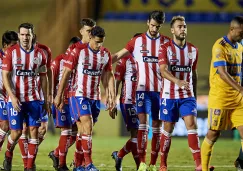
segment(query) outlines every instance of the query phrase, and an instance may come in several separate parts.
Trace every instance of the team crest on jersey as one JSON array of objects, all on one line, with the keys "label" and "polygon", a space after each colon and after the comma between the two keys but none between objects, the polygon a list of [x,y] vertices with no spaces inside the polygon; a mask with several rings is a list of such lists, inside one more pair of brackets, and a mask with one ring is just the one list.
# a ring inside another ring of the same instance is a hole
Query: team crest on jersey
[{"label": "team crest on jersey", "polygon": [[3,110],[3,115],[7,115],[7,110]]},{"label": "team crest on jersey", "polygon": [[85,60],[89,60],[89,56],[85,56],[84,59]]},{"label": "team crest on jersey", "polygon": [[190,52],[189,51],[187,56],[189,59],[193,59],[192,53]]},{"label": "team crest on jersey", "polygon": [[34,57],[33,62],[33,63],[37,65],[40,64],[40,58],[36,57]]},{"label": "team crest on jersey", "polygon": [[220,115],[221,111],[220,109],[215,109],[214,112],[215,115]]}]

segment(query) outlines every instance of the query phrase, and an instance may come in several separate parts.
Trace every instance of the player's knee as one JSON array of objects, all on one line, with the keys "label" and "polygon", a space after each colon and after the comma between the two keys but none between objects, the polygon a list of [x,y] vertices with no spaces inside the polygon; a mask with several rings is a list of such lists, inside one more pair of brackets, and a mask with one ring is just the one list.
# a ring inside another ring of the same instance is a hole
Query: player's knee
[{"label": "player's knee", "polygon": [[176,124],[169,122],[164,122],[164,125],[163,130],[169,133],[172,133],[174,129],[174,125]]},{"label": "player's knee", "polygon": [[156,128],[161,127],[162,121],[160,120],[153,120],[152,123],[152,127],[158,127]]},{"label": "player's knee", "polygon": [[2,121],[1,125],[1,129],[5,132],[8,132],[9,130],[9,125],[8,121]]},{"label": "player's knee", "polygon": [[19,139],[22,134],[22,130],[11,130],[11,139],[15,142]]},{"label": "player's knee", "polygon": [[137,134],[138,130],[136,128],[132,128],[130,129],[131,137],[132,138],[137,138]]},{"label": "player's knee", "polygon": [[213,130],[209,130],[206,136],[207,139],[213,142],[216,142],[218,138],[220,135],[220,131]]}]

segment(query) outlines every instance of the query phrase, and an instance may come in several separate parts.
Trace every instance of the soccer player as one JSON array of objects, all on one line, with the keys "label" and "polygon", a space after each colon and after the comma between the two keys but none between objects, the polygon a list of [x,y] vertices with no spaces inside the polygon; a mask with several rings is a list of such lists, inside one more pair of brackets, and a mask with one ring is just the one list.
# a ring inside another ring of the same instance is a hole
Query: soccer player
[{"label": "soccer player", "polygon": [[[76,105],[72,103],[72,99],[75,98],[74,93],[76,89],[77,85],[76,75],[77,71],[75,67],[72,71],[70,78],[69,91],[69,99],[68,97],[70,113],[73,120],[72,120],[75,125],[73,125],[72,130],[72,136],[70,146],[76,141],[76,147],[74,156],[74,171],[75,171],[75,169],[84,169],[83,164],[84,166],[84,155],[83,153],[81,139],[82,141],[82,132],[81,128],[82,128],[80,120],[76,116],[73,109],[76,108]],[[87,18],[83,18],[80,23],[81,23],[81,27],[79,31],[82,37],[81,41],[78,42],[71,45],[67,50],[65,54],[69,56],[72,50],[80,46],[84,43],[88,43],[90,39],[90,34],[91,30],[96,24],[96,23],[93,19]],[[56,152],[59,150],[54,150],[56,151],[52,151],[49,153],[49,157],[53,160],[53,166],[56,167],[58,166],[58,155],[60,155]],[[80,125],[79,128],[80,128],[77,133],[77,130],[76,125]]]},{"label": "soccer player", "polygon": [[[54,150],[54,154],[58,159],[58,163],[57,167],[55,164],[54,168],[59,171],[63,171],[70,170],[67,168],[66,161],[66,156],[71,142],[72,122],[69,106],[68,101],[68,87],[67,87],[64,92],[64,107],[62,111],[57,110],[53,104],[52,108],[52,112],[55,126],[61,129],[61,135],[59,139],[59,143],[58,147]],[[55,98],[55,96],[57,92],[60,80],[61,80],[63,72],[63,65],[65,60],[67,60],[67,56],[64,54],[62,54],[58,56],[53,60],[51,67],[53,75],[53,94]],[[77,37],[73,37],[70,41],[69,46],[80,41],[80,38]]]},{"label": "soccer player", "polygon": [[[48,93],[48,102],[50,102],[52,98],[51,91],[51,86],[50,88],[52,77],[52,72],[50,71],[51,59],[51,52],[50,48],[38,42],[36,42],[36,34],[32,43],[35,47],[36,46],[42,50],[47,58],[47,68],[48,86],[49,84],[47,95]],[[23,163],[25,168],[27,168],[28,150],[28,134],[29,134],[28,130],[29,130],[24,121],[23,127],[22,134],[18,142],[22,157]],[[44,139],[47,130],[48,124],[48,115],[46,111],[44,110],[42,110],[41,115],[41,125],[38,129],[38,138],[39,144],[37,145],[40,145]],[[42,92],[41,86],[40,77],[37,77],[37,83],[38,91],[40,95],[40,99],[42,102],[43,104],[44,99],[43,90]],[[35,163],[34,166],[35,168]]]},{"label": "soccer player", "polygon": [[208,171],[208,166],[210,162],[212,155],[212,149],[220,134],[221,130],[225,130],[229,127],[238,129],[241,137],[241,146],[243,146],[243,95],[243,88],[240,84],[241,76],[242,50],[242,46],[238,43],[243,39],[243,16],[236,16],[231,20],[230,25],[229,31],[227,35],[218,39],[213,46],[212,51],[212,57],[210,71],[210,86],[208,106],[208,125],[209,129],[201,147],[202,167],[202,171]]},{"label": "soccer player", "polygon": [[[109,87],[110,93],[109,91],[110,96],[108,102],[108,109],[111,110],[115,107],[115,95],[114,78],[112,70],[112,64],[110,52],[106,48],[102,47],[103,41],[104,43],[105,33],[104,29],[96,25],[91,31],[90,42],[79,47],[74,49],[68,59],[63,66],[65,67],[64,71],[57,94],[54,101],[55,106],[60,110],[62,107],[61,102],[61,98],[66,84],[73,69],[77,67],[77,86],[75,90],[75,98],[72,99],[72,103],[76,105],[75,109],[74,114],[77,114],[76,118],[79,118],[82,124],[83,130],[82,139],[81,141],[84,154],[86,170],[95,171],[99,170],[94,166],[91,156],[92,146],[92,134],[93,124],[97,121],[100,110],[100,85],[101,75],[104,74],[108,84],[105,84]],[[114,117],[110,111],[110,113],[109,113],[113,119]]]},{"label": "soccer player", "polygon": [[146,157],[148,134],[149,124],[148,119],[148,115],[152,115],[152,129],[153,135],[151,145],[151,156],[150,165],[148,169],[152,171],[156,169],[155,165],[160,147],[160,137],[161,133],[160,129],[161,125],[161,121],[159,119],[159,114],[161,82],[161,77],[159,69],[158,60],[158,56],[159,46],[169,41],[169,38],[165,36],[160,34],[159,31],[163,24],[165,20],[165,16],[164,12],[160,11],[151,12],[147,21],[148,28],[147,32],[140,35],[134,38],[127,43],[126,47],[121,50],[113,55],[113,63],[120,59],[130,54],[132,54],[138,63],[139,71],[139,80],[136,94],[137,102],[137,111],[140,123],[139,125],[137,138],[138,144],[138,149],[139,157],[141,162],[138,171],[146,171],[147,167],[146,162]]},{"label": "soccer player", "polygon": [[[6,106],[6,102],[7,96],[6,91],[3,85],[2,76],[2,74],[1,73],[0,75],[0,152],[5,139],[5,137],[6,135],[9,130],[8,116]],[[18,40],[18,34],[14,31],[6,31],[2,36],[2,49],[0,49],[0,66],[1,64],[0,70],[1,72],[2,73],[2,64],[4,53],[6,50],[8,48],[16,44]]]},{"label": "soccer player", "polygon": [[29,23],[24,23],[19,26],[18,31],[19,43],[7,49],[3,60],[2,71],[3,82],[9,97],[8,100],[7,109],[9,118],[9,122],[11,133],[8,138],[7,150],[5,154],[5,159],[3,163],[4,169],[7,171],[11,171],[12,165],[13,151],[18,140],[22,133],[24,119],[29,128],[30,134],[30,138],[28,144],[28,153],[27,168],[24,170],[31,171],[35,170],[33,166],[37,154],[38,148],[38,127],[40,127],[41,121],[41,111],[42,107],[40,103],[40,96],[38,90],[36,89],[37,85],[37,79],[38,75],[40,76],[42,88],[45,99],[43,106],[49,113],[46,102],[47,96],[47,78],[46,74],[47,70],[46,66],[47,60],[45,55],[43,51],[39,48],[33,45],[32,43],[34,35],[33,29],[34,29],[33,25]]},{"label": "soccer player", "polygon": [[171,41],[161,46],[159,52],[159,61],[160,69],[162,77],[162,86],[163,88],[161,94],[160,119],[164,122],[160,145],[161,149],[161,158],[160,171],[167,171],[167,159],[171,143],[171,135],[173,131],[175,123],[178,122],[180,115],[182,117],[185,123],[188,133],[188,144],[193,156],[196,166],[196,171],[201,171],[200,143],[198,138],[196,118],[197,114],[196,96],[197,74],[198,49],[192,44],[186,41],[187,31],[187,27],[184,16],[174,16],[171,21],[170,25],[173,38]]},{"label": "soccer player", "polygon": [[[234,164],[236,168],[243,169],[243,155],[242,146],[240,149],[239,155]],[[241,79],[241,87],[243,84],[243,76]],[[242,70],[243,72],[243,62],[241,68],[241,73],[243,73]],[[240,43],[241,43],[242,47],[243,45],[243,38]]]},{"label": "soccer player", "polygon": [[[137,61],[135,60],[131,54],[129,54],[129,55],[119,60],[116,66],[115,76],[116,94],[118,96],[120,82],[122,85],[120,99],[120,107],[122,115],[128,131],[130,131],[131,137],[126,143],[124,147],[118,152],[119,151],[113,151],[112,156],[115,161],[115,167],[117,171],[122,171],[122,160],[124,156],[131,152],[136,163],[138,169],[140,162],[138,157],[137,146],[137,132],[139,124],[139,120],[137,115],[136,106],[136,92],[138,81],[139,75],[139,70]],[[139,33],[134,35],[134,37],[135,37],[142,34],[143,33]]]}]

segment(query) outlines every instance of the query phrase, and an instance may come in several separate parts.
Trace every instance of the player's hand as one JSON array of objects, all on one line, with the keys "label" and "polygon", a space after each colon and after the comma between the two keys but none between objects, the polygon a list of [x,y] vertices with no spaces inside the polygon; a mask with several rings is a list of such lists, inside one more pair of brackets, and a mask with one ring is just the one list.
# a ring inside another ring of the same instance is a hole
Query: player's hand
[{"label": "player's hand", "polygon": [[190,86],[189,88],[189,82],[187,82],[184,80],[177,80],[176,84],[182,89],[189,90]]},{"label": "player's hand", "polygon": [[21,105],[22,105],[18,98],[16,96],[12,96],[11,98],[10,96],[12,103],[12,105],[15,111],[20,112],[21,110]]},{"label": "player's hand", "polygon": [[44,102],[43,106],[43,110],[45,110],[41,112],[47,111],[46,112],[50,117],[51,113],[51,109],[50,106],[48,102]]},{"label": "player's hand", "polygon": [[117,115],[117,107],[115,107],[111,110],[109,110],[109,114],[112,119],[116,119],[115,118]]},{"label": "player's hand", "polygon": [[241,87],[240,92],[242,95],[243,97],[243,87]]},{"label": "player's hand", "polygon": [[62,100],[61,96],[57,95],[54,100],[54,104],[56,108],[60,111],[61,111],[63,106],[62,101]]}]

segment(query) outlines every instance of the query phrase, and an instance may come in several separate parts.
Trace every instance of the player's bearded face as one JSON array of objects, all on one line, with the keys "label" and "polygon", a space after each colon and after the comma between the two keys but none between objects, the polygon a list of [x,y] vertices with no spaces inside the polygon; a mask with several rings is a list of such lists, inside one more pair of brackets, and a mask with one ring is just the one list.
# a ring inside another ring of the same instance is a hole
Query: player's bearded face
[{"label": "player's bearded face", "polygon": [[234,37],[233,35],[233,37],[234,41],[239,42],[243,39],[243,25],[239,25],[241,26],[234,27],[233,32]]},{"label": "player's bearded face", "polygon": [[105,37],[104,39],[104,37],[102,38],[96,36],[94,37],[91,36],[91,38],[89,44],[92,50],[97,51],[101,48],[104,42]]},{"label": "player's bearded face", "polygon": [[187,27],[185,22],[184,21],[180,21],[179,20],[175,21],[175,22],[172,28],[171,29],[172,34],[174,34],[175,38],[178,40],[185,40],[185,39],[187,35]]},{"label": "player's bearded face", "polygon": [[22,27],[22,29],[21,27],[18,34],[19,38],[20,44],[22,47],[30,48],[32,43],[33,38],[33,34],[31,29],[27,29]]},{"label": "player's bearded face", "polygon": [[151,21],[148,20],[147,22],[149,34],[153,37],[156,37],[162,25],[162,24],[157,23],[154,19],[149,20]]}]

